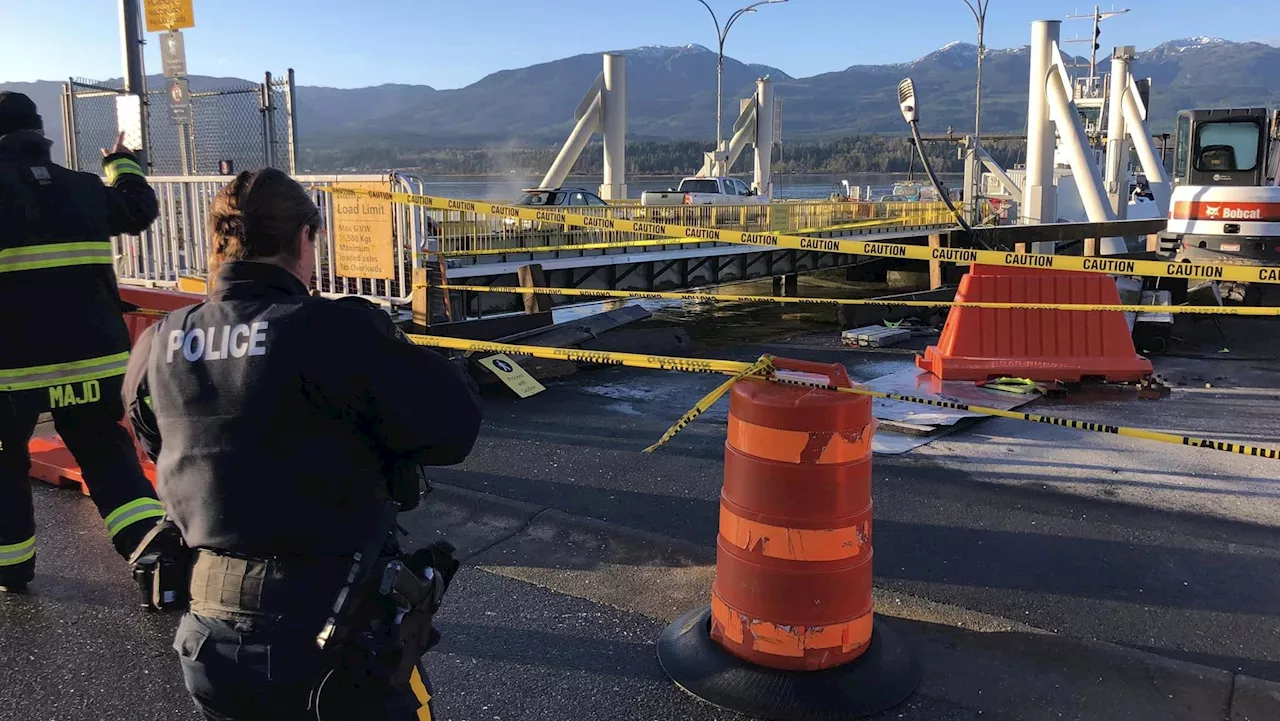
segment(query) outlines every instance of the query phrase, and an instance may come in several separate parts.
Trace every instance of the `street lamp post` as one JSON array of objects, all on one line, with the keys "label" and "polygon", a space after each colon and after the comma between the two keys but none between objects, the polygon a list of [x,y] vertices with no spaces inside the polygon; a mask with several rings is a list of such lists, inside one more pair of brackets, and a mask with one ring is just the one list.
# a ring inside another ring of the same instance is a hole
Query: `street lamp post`
[{"label": "street lamp post", "polygon": [[975,123],[971,163],[973,168],[972,186],[965,188],[966,203],[971,209],[971,219],[975,221],[981,220],[978,193],[980,186],[980,174],[977,154],[980,148],[980,133],[983,59],[985,52],[984,35],[985,17],[991,0],[962,0],[974,15],[977,26],[977,63],[975,101]]},{"label": "street lamp post", "polygon": [[721,151],[722,141],[722,82],[725,40],[730,29],[739,18],[748,13],[755,13],[755,8],[761,5],[783,3],[789,0],[761,0],[738,10],[733,13],[725,24],[722,29],[714,12],[705,0],[697,0],[706,8],[711,15],[715,24],[718,44],[717,79],[716,138],[715,150],[717,154]]}]

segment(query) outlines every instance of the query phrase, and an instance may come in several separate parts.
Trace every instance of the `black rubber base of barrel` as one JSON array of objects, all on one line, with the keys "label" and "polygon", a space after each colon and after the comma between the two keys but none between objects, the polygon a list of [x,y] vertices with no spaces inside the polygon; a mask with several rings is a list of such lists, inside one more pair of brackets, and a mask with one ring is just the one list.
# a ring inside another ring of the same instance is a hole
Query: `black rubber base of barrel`
[{"label": "black rubber base of barrel", "polygon": [[710,638],[710,607],[705,606],[686,613],[663,631],[657,644],[658,660],[664,671],[683,690],[720,708],[771,721],[838,721],[871,716],[893,708],[910,697],[920,683],[921,671],[905,643],[894,631],[876,620],[868,650],[854,661],[835,668],[809,672],[777,670],[749,664],[726,651]]}]

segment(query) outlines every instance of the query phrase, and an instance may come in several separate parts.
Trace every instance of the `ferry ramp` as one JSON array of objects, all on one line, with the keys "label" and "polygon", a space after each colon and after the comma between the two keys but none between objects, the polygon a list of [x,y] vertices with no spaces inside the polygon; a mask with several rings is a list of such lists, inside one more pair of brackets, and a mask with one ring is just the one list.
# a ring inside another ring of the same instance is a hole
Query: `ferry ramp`
[{"label": "ferry ramp", "polygon": [[[814,201],[780,201],[758,206],[690,206],[650,207],[624,201],[608,205],[546,209],[548,217],[567,210],[595,219],[599,226],[583,228],[555,222],[514,218],[479,210],[489,202],[448,198],[448,210],[395,200],[386,202],[388,223],[376,226],[367,241],[353,240],[331,190],[349,188],[423,197],[423,179],[407,172],[382,174],[294,176],[312,191],[329,229],[315,259],[317,285],[324,293],[357,294],[398,303],[411,302],[413,268],[423,265],[425,251],[444,259],[447,279],[474,284],[515,285],[520,266],[540,263],[550,286],[618,290],[671,290],[776,276],[878,261],[822,250],[769,249],[611,229],[616,220],[763,233],[783,233],[820,238],[874,238],[898,243],[927,244],[929,235],[950,227],[953,219],[942,203],[914,202],[883,203]],[[151,177],[160,201],[160,218],[143,235],[114,238],[117,274],[124,282],[172,287],[185,277],[203,278],[208,272],[209,239],[206,220],[209,203],[228,179],[222,176]],[[460,298],[475,313],[505,309],[513,299],[492,296]],[[363,263],[348,260],[354,253]]]}]

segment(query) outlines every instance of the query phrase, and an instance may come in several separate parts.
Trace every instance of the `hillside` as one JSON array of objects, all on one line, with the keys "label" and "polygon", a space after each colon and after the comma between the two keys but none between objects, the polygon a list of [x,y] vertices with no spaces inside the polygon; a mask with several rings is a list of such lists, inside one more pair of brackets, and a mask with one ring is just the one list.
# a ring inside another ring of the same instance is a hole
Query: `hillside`
[{"label": "hillside", "polygon": [[[439,90],[426,86],[391,84],[354,89],[301,86],[298,91],[298,126],[302,147],[334,149],[378,148],[384,150],[433,148],[540,147],[561,143],[572,125],[572,112],[602,65],[597,53],[492,74],[461,89]],[[896,84],[909,74],[916,82],[925,131],[940,132],[951,126],[962,132],[972,126],[975,46],[954,43],[908,63],[855,66],[806,78],[794,78],[776,68],[725,60],[726,128],[736,115],[737,99],[750,93],[756,78],[768,74],[776,83],[776,96],[784,101],[784,132],[786,141],[820,140],[860,133],[899,133],[904,130],[895,99]],[[1260,43],[1237,43],[1214,38],[1191,38],[1171,41],[1138,53],[1135,74],[1153,79],[1152,130],[1169,130],[1177,109],[1208,105],[1280,106],[1280,49]],[[679,47],[652,46],[619,51],[628,56],[629,135],[632,140],[710,139],[714,129],[716,54],[697,44]],[[984,63],[984,132],[1020,132],[1024,126],[1028,55],[1025,48],[989,50]],[[0,84],[0,88],[29,93],[41,107],[51,137],[61,140],[60,82]],[[193,90],[238,84],[245,81],[197,76],[191,79]]]}]

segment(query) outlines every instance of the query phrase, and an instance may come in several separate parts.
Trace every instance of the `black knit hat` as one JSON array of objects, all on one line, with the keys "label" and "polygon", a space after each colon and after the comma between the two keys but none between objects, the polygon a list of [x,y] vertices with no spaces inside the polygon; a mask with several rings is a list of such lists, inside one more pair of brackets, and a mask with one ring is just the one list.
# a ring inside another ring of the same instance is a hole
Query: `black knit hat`
[{"label": "black knit hat", "polygon": [[25,94],[7,91],[0,91],[0,135],[22,130],[43,130],[42,119],[33,101]]}]

